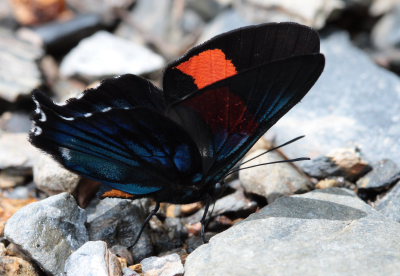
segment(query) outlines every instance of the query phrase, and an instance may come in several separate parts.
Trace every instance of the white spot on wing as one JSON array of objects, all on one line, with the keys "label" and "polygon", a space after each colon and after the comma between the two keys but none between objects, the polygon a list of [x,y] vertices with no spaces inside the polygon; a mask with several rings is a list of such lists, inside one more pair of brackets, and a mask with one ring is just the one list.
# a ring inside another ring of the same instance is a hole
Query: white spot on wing
[{"label": "white spot on wing", "polygon": [[102,112],[106,112],[112,109],[111,107],[107,107],[101,110]]},{"label": "white spot on wing", "polygon": [[41,108],[40,109],[40,105],[38,101],[34,98],[33,99],[34,103],[36,104],[36,108],[34,112],[37,114],[41,114],[40,115],[39,121],[43,122],[47,119],[45,114]]},{"label": "white spot on wing", "polygon": [[61,153],[62,157],[63,157],[67,160],[71,160],[72,157],[71,156],[70,150],[66,148],[60,148]]},{"label": "white spot on wing", "polygon": [[93,113],[92,113],[88,112],[90,113],[86,113],[85,112],[84,117],[89,117],[93,115]]},{"label": "white spot on wing", "polygon": [[60,115],[60,119],[61,118],[68,121],[72,121],[75,119],[72,117],[65,117]]},{"label": "white spot on wing", "polygon": [[42,133],[42,129],[40,127],[36,126],[30,131],[34,134],[33,135],[37,136],[41,134]]}]

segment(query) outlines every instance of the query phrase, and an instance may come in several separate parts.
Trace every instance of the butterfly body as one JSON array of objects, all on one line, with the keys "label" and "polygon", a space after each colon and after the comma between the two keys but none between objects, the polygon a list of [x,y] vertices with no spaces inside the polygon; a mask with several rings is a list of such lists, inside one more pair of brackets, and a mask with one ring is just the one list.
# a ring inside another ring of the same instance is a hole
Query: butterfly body
[{"label": "butterfly body", "polygon": [[302,99],[318,78],[324,68],[324,57],[319,52],[319,39],[317,33],[308,27],[292,23],[272,23],[243,28],[220,35],[194,48],[182,57],[168,66],[164,74],[162,90],[140,77],[129,74],[103,81],[99,87],[85,91],[80,97],[71,99],[64,105],[55,104],[41,92],[34,92],[34,100],[37,106],[33,117],[34,125],[30,135],[31,143],[51,155],[66,168],[91,179],[101,182],[105,186],[103,196],[130,198],[149,197],[157,201],[180,204],[206,200],[219,192],[222,180],[258,139],[287,112]]}]

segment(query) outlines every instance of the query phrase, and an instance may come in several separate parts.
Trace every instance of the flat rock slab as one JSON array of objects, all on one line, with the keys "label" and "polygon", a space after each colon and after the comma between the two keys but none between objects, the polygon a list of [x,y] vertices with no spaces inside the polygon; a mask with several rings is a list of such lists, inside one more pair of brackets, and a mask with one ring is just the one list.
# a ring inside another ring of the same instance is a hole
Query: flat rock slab
[{"label": "flat rock slab", "polygon": [[185,276],[202,275],[313,275],[397,275],[400,268],[400,224],[387,218],[359,199],[352,191],[346,189],[332,188],[324,190],[315,190],[306,194],[280,198],[260,211],[224,232],[213,237],[208,244],[201,246],[188,256],[185,266]]},{"label": "flat rock slab", "polygon": [[[335,148],[358,146],[369,161],[376,162],[385,158],[391,159],[396,163],[400,163],[400,114],[400,79],[394,74],[374,64],[372,60],[362,51],[352,45],[346,33],[336,33],[322,40],[321,51],[326,57],[326,67],[320,78],[305,98],[278,122],[270,132],[277,135],[276,143],[280,144],[297,136],[305,134],[306,138],[284,148],[284,152],[290,157],[308,156],[314,158],[327,153]],[[297,163],[301,167],[305,162]]]}]

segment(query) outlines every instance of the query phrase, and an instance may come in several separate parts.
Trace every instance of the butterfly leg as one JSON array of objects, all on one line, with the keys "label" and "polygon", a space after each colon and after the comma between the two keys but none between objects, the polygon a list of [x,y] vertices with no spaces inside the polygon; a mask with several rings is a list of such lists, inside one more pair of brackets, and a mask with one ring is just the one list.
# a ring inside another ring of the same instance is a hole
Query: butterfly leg
[{"label": "butterfly leg", "polygon": [[150,220],[158,211],[160,207],[160,203],[158,202],[156,202],[156,206],[150,213],[145,220],[134,242],[129,248],[130,248],[134,247],[139,240],[140,237],[146,226]]},{"label": "butterfly leg", "polygon": [[203,243],[207,243],[208,242],[205,237],[205,229],[208,223],[207,216],[207,215],[211,201],[211,199],[209,196],[206,200],[206,203],[204,212],[202,218],[200,222],[201,222],[201,236]]}]

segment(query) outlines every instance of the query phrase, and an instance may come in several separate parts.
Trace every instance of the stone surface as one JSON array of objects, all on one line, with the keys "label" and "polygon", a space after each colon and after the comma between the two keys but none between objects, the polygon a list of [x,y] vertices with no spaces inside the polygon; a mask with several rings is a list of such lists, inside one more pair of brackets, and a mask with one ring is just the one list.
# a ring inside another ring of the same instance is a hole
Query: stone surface
[{"label": "stone surface", "polygon": [[400,180],[386,195],[377,202],[376,203],[376,209],[387,217],[396,221],[400,223]]},{"label": "stone surface", "polygon": [[355,184],[345,180],[344,177],[329,177],[331,178],[326,178],[322,180],[321,180],[314,186],[318,189],[324,189],[336,187],[345,187],[353,190],[354,188],[355,190]]},{"label": "stone surface", "polygon": [[326,156],[322,156],[311,160],[311,162],[305,162],[302,167],[305,173],[309,175],[318,179],[322,179],[328,177],[335,176],[339,176],[344,177],[349,180],[353,180],[357,179],[371,169],[367,161],[362,156],[360,151],[354,148],[343,148],[341,149],[336,149],[329,152]]},{"label": "stone surface", "polygon": [[164,64],[163,58],[142,45],[117,37],[110,33],[103,31],[99,31],[93,35],[84,39],[73,49],[66,56],[61,63],[60,71],[62,75],[67,77],[75,75],[91,80],[109,76],[130,73],[138,75],[152,72],[161,69]]},{"label": "stone surface", "polygon": [[[0,28],[0,64],[6,64],[9,66],[0,66],[0,98],[12,102],[23,96],[27,97],[31,91],[41,85],[41,74],[36,62],[40,59],[43,54],[41,49],[18,39],[7,30]],[[22,79],[21,76],[25,76]]]},{"label": "stone surface", "polygon": [[[98,201],[96,200],[92,201],[87,209],[88,217],[87,221],[90,240],[102,240],[108,243],[109,246],[120,245],[127,247],[130,247],[133,243],[147,215],[142,206],[148,205],[147,200],[130,200],[114,198],[107,198]],[[138,242],[131,250],[134,261],[137,262],[146,257],[152,255],[153,249],[146,228]]]},{"label": "stone surface", "polygon": [[174,253],[175,254],[168,255],[161,257],[155,257],[155,256],[147,258],[141,261],[142,269],[144,275],[149,275],[149,276],[153,275],[164,276],[181,276],[184,272],[184,268],[178,254]]},{"label": "stone surface", "polygon": [[352,191],[345,189],[333,188],[325,190],[316,190],[306,194],[280,198],[270,205],[227,230],[213,237],[208,244],[202,245],[188,256],[185,265],[185,276],[202,275],[265,275],[266,271],[270,275],[397,275],[400,268],[400,224],[387,218],[362,201]]},{"label": "stone surface", "polygon": [[307,2],[307,4],[294,0],[271,0],[267,1],[257,0],[239,0],[235,2],[235,6],[238,11],[243,14],[245,18],[254,23],[262,23],[266,21],[273,22],[292,21],[300,23],[319,29],[323,27],[331,15],[336,11],[344,8],[345,4],[343,1],[337,0],[318,0]]},{"label": "stone surface", "polygon": [[2,189],[13,188],[24,183],[26,179],[26,177],[22,175],[17,174],[10,172],[7,170],[2,170],[4,171],[0,171],[0,188]]},{"label": "stone surface", "polygon": [[202,33],[197,42],[197,44],[201,43],[219,34],[238,28],[251,24],[251,23],[242,17],[237,11],[232,9],[229,9],[223,12],[222,12],[217,16],[209,23],[205,27]]},{"label": "stone surface", "polygon": [[34,163],[35,159],[38,155],[39,151],[35,148],[28,142],[28,138],[27,134],[23,133],[0,133],[0,169],[12,169],[13,171],[17,171],[22,174],[32,174],[32,167]]},{"label": "stone surface", "polygon": [[63,192],[67,192],[72,193],[76,188],[80,180],[79,176],[67,170],[49,156],[45,154],[40,154],[37,159],[33,166],[33,171],[34,181],[38,188],[43,191],[50,195],[57,194]]},{"label": "stone surface", "polygon": [[0,120],[0,129],[7,132],[17,133],[20,132],[27,132],[30,130],[31,126],[31,122],[30,117],[28,114],[19,112],[5,112],[1,115]]},{"label": "stone surface", "polygon": [[381,50],[389,49],[394,48],[400,48],[400,3],[399,3],[394,7],[377,22],[374,27],[371,34],[371,38],[373,43],[375,47]]},{"label": "stone surface", "polygon": [[[325,70],[316,84],[298,105],[290,111],[269,131],[270,135],[276,135],[276,143],[280,144],[304,133],[307,137],[298,142],[285,147],[284,152],[291,158],[302,156],[308,156],[312,158],[325,154],[334,148],[349,147],[357,146],[364,154],[366,159],[371,162],[376,162],[385,158],[392,159],[395,163],[400,163],[400,131],[399,124],[400,118],[398,110],[400,110],[400,79],[392,73],[375,65],[367,55],[352,45],[347,34],[338,32],[322,40],[321,52],[325,54],[327,62]],[[307,162],[297,163],[301,167]]]},{"label": "stone surface", "polygon": [[122,271],[118,260],[116,256],[110,252],[107,248],[107,244],[102,241],[88,241],[77,250],[70,255],[65,264],[65,276],[73,276],[77,275],[84,276],[118,276],[122,275]]},{"label": "stone surface", "polygon": [[86,215],[85,211],[77,206],[75,199],[69,193],[62,193],[32,204],[28,205],[21,209],[16,213],[7,221],[5,229],[5,237],[12,242],[20,246],[22,250],[34,259],[46,272],[58,275],[63,272],[65,262],[68,256],[88,240],[88,234],[85,227]]},{"label": "stone surface", "polygon": [[371,171],[356,182],[358,188],[365,189],[381,189],[386,187],[392,184],[390,180],[398,174],[400,174],[400,169],[395,162],[388,159],[384,159],[372,165],[372,171]]},{"label": "stone surface", "polygon": [[[311,185],[310,181],[303,175],[290,163],[281,163],[279,164],[273,164],[264,166],[260,166],[249,169],[241,170],[239,173],[239,178],[246,192],[264,196],[270,202],[281,196],[307,191]],[[271,152],[261,156],[241,166],[241,168],[269,162],[279,161],[284,159],[276,152]],[[264,150],[256,150],[245,158],[243,162],[264,152]]]},{"label": "stone surface", "polygon": [[36,270],[33,265],[26,261],[20,258],[11,256],[0,256],[0,275],[9,276],[39,276],[38,272]]}]

